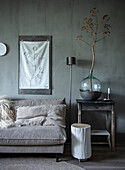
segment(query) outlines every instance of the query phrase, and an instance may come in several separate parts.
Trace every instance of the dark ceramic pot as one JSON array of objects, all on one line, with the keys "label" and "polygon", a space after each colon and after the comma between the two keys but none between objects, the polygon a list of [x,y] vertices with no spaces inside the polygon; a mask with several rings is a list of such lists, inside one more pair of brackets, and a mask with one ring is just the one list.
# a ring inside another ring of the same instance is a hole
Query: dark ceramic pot
[{"label": "dark ceramic pot", "polygon": [[101,92],[97,91],[82,91],[80,88],[80,94],[83,100],[96,100],[101,96]]}]

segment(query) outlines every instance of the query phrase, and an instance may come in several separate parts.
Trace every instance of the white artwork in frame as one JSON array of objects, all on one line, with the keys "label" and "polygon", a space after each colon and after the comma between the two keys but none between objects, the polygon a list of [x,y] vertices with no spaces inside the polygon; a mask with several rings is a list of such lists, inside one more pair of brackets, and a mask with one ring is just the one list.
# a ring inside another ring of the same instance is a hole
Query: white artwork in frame
[{"label": "white artwork in frame", "polygon": [[27,36],[20,36],[19,39],[19,93],[24,94],[51,94],[51,50],[51,36]]}]

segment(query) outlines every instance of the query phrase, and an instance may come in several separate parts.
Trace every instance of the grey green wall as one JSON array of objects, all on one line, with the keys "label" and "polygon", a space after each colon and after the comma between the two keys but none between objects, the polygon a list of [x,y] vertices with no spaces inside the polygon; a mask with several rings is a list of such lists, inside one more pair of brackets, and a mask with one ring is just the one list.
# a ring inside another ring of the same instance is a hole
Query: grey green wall
[{"label": "grey green wall", "polygon": [[[111,18],[111,33],[110,37],[100,42],[96,47],[96,60],[94,72],[95,76],[101,80],[103,86],[102,89],[103,93],[107,93],[107,88],[111,87],[112,98],[116,101],[117,125],[116,127],[117,133],[125,133],[125,87],[125,12],[124,8],[125,4],[124,0],[114,1],[116,0],[0,0],[0,41],[6,43],[8,47],[8,54],[0,58],[0,95],[6,95],[11,98],[56,98],[65,97],[68,104],[69,100],[69,68],[66,64],[66,56],[75,56],[77,60],[77,64],[73,68],[73,82],[72,105],[72,109],[71,122],[76,122],[77,118],[76,98],[80,98],[79,92],[80,82],[83,78],[87,76],[89,72],[91,63],[91,50],[84,44],[76,40],[76,36],[80,34],[82,22],[84,17],[89,15],[89,10],[96,6],[100,11],[100,16],[104,14],[109,14]],[[20,35],[52,35],[53,39],[52,84],[53,88],[51,96],[37,95],[18,95],[18,36]],[[88,114],[89,119],[93,123],[95,127],[102,126],[101,120],[104,126],[104,115]]]}]

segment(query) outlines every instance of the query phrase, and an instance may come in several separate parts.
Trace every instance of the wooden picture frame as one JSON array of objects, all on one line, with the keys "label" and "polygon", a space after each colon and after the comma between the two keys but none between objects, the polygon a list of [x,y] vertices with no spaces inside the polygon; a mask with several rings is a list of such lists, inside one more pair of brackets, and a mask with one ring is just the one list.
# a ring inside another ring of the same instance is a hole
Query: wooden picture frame
[{"label": "wooden picture frame", "polygon": [[18,93],[21,94],[35,94],[33,95],[39,94],[48,95],[52,94],[52,36],[48,36],[44,35],[45,36],[40,35],[42,36],[19,36],[18,43],[19,50],[18,71]]}]

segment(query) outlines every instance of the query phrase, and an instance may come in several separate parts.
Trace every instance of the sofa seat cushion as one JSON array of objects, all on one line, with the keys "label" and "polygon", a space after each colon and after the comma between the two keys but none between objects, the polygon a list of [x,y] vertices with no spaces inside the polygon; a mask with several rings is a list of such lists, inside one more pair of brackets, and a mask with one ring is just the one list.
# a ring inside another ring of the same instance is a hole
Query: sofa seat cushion
[{"label": "sofa seat cushion", "polygon": [[6,129],[0,129],[0,145],[25,145],[23,146],[28,145],[54,145],[61,144],[65,143],[66,139],[66,136],[65,129],[61,127],[57,126],[24,126],[20,127],[14,127]]}]

